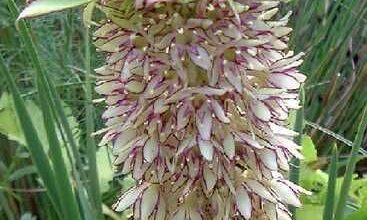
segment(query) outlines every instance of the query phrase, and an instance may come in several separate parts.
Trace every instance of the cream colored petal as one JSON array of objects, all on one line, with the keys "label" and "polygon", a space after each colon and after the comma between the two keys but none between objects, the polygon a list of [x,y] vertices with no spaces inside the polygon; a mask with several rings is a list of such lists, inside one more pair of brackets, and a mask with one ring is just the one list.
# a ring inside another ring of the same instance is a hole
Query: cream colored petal
[{"label": "cream colored petal", "polygon": [[200,138],[198,138],[198,143],[201,154],[205,159],[211,161],[213,159],[214,149],[213,145],[209,139],[209,141],[205,140],[203,140]]},{"label": "cream colored petal", "polygon": [[203,170],[203,176],[205,184],[206,187],[209,192],[212,191],[217,181],[217,178],[214,172],[206,166],[205,166]]},{"label": "cream colored petal", "polygon": [[143,149],[143,153],[144,157],[145,160],[150,163],[158,156],[159,148],[159,143],[156,137],[151,137],[146,143]]},{"label": "cream colored petal", "polygon": [[212,62],[210,57],[207,51],[203,48],[199,46],[197,46],[192,50],[196,50],[197,52],[198,53],[190,51],[189,53],[190,57],[193,62],[194,63],[200,67],[206,70],[208,70],[211,66]]},{"label": "cream colored petal", "polygon": [[271,194],[269,190],[270,189],[268,189],[256,180],[254,180],[248,179],[250,180],[246,180],[246,185],[257,194],[261,197],[271,202],[276,202],[276,200]]},{"label": "cream colored petal", "polygon": [[237,208],[241,215],[246,219],[250,219],[251,217],[252,207],[251,200],[247,192],[244,188],[243,186],[239,186],[236,191],[236,196],[235,194],[236,200]]},{"label": "cream colored petal", "polygon": [[113,206],[112,208],[116,211],[119,212],[121,212],[133,205],[140,195],[149,185],[148,183],[144,183],[144,184],[132,188],[121,195],[118,200]]},{"label": "cream colored petal", "polygon": [[151,215],[157,204],[159,196],[158,186],[156,185],[151,185],[144,191],[142,195],[140,207],[141,213],[140,212],[141,219],[149,219],[147,218]]},{"label": "cream colored petal", "polygon": [[233,158],[235,155],[235,142],[233,136],[230,132],[226,132],[226,134],[223,141],[223,148],[225,153],[228,157],[229,159],[233,159]]},{"label": "cream colored petal", "polygon": [[290,187],[283,183],[279,181],[273,180],[271,183],[272,187],[281,199],[283,201],[288,204],[292,205],[296,207],[300,207],[301,205],[300,201],[299,201],[298,197],[295,193]]},{"label": "cream colored petal", "polygon": [[271,113],[269,109],[263,102],[259,101],[256,101],[251,104],[251,109],[255,116],[259,119],[263,121],[269,121],[271,118]]}]

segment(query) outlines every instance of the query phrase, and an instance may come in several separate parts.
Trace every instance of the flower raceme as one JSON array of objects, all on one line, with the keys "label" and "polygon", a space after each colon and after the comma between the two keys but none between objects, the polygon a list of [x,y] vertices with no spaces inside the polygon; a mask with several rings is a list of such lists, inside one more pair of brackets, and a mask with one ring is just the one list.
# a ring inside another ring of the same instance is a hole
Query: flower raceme
[{"label": "flower raceme", "polygon": [[288,205],[300,207],[299,194],[308,192],[286,179],[291,157],[301,158],[300,147],[291,140],[298,134],[286,127],[289,110],[299,108],[298,90],[305,77],[296,69],[302,62],[302,54],[295,55],[287,48],[288,36],[292,29],[285,26],[291,13],[277,20],[272,19],[278,12],[279,1],[247,0],[180,0],[176,1],[144,0],[105,0],[99,4],[108,19],[103,20],[94,35],[97,48],[107,54],[105,65],[96,70],[98,79],[96,91],[104,97],[108,106],[102,117],[106,120],[106,128],[100,131],[105,133],[100,144],[112,143],[112,151],[115,156],[114,164],[119,172],[132,175],[137,182],[136,186],[124,192],[113,207],[117,212],[132,207],[134,219],[192,219],[218,219],[291,220],[291,215],[287,209]]}]

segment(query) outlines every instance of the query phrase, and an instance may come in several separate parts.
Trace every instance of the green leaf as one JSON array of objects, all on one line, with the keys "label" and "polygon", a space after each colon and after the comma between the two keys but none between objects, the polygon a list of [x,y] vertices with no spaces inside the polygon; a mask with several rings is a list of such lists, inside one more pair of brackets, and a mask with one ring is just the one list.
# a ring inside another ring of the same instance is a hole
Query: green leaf
[{"label": "green leaf", "polygon": [[314,170],[310,168],[305,164],[301,164],[300,171],[300,185],[313,193],[311,196],[305,196],[304,198],[304,202],[307,203],[313,203],[322,204],[323,200],[324,193],[326,192],[328,181],[328,174],[318,169]]},{"label": "green leaf", "polygon": [[367,180],[366,178],[358,179],[354,178],[351,185],[350,192],[350,199],[351,199],[356,202],[358,206],[367,206]]},{"label": "green leaf", "polygon": [[363,220],[367,219],[367,201],[360,209],[347,217],[346,220]]},{"label": "green leaf", "polygon": [[32,3],[21,12],[18,18],[18,19],[29,18],[43,15],[58,11],[61,11],[66,9],[84,5],[94,0],[39,0]]},{"label": "green leaf", "polygon": [[32,165],[30,165],[19,169],[12,173],[9,177],[9,181],[14,181],[24,177],[25,176],[32,174],[35,174],[37,171],[36,167]]},{"label": "green leaf", "polygon": [[361,148],[364,136],[367,126],[367,105],[365,105],[364,110],[362,114],[358,128],[358,130],[354,140],[351,153],[349,158],[344,177],[342,186],[340,191],[340,195],[335,215],[335,220],[339,220],[343,219],[345,213],[345,209],[344,209],[347,203],[348,197],[348,193],[350,189],[353,178],[353,176],[358,158],[359,149]]},{"label": "green leaf", "polygon": [[85,27],[88,28],[92,23],[92,18],[94,10],[96,6],[96,2],[94,1],[92,1],[92,2],[88,4],[85,8],[83,12],[83,22]]},{"label": "green leaf", "polygon": [[[0,133],[6,136],[10,140],[18,142],[19,144],[26,145],[25,139],[18,119],[12,98],[7,92],[4,92],[0,99]],[[44,147],[46,152],[48,151],[47,133],[44,125],[44,121],[42,113],[39,107],[31,100],[24,100],[27,112],[32,115],[31,119],[33,124],[37,127],[37,134],[38,134],[43,147]],[[63,102],[64,107],[64,111],[68,114],[68,121],[70,125],[74,130],[75,138],[77,139],[79,135],[79,125],[75,117],[71,113],[71,109]],[[57,130],[58,140],[62,142],[61,131]]]},{"label": "green leaf", "polygon": [[296,213],[297,219],[304,220],[323,220],[323,206],[319,205],[309,204],[305,204],[304,206],[298,209]]},{"label": "green leaf", "polygon": [[[8,93],[4,92],[1,97],[0,102],[0,133],[1,133],[7,136],[9,140],[12,140],[24,145],[26,144],[24,136],[20,126],[12,98]],[[27,112],[32,115],[31,119],[33,124],[37,127],[37,133],[39,136],[43,146],[47,148],[47,140],[46,131],[43,125],[43,119],[42,114],[38,106],[34,102],[30,100],[25,100],[25,104]]]},{"label": "green leaf", "polygon": [[9,201],[5,195],[1,190],[0,192],[0,204],[1,208],[0,210],[6,215],[4,215],[6,219],[13,220],[15,220],[16,219],[14,211],[10,208],[10,206]]},{"label": "green leaf", "polygon": [[108,183],[112,178],[113,180],[113,173],[112,169],[108,156],[109,153],[107,148],[103,147],[102,147],[98,149],[96,157],[97,157],[97,163],[101,192],[105,192],[109,189],[109,185]]},{"label": "green leaf", "polygon": [[14,104],[19,121],[22,128],[29,151],[32,156],[33,161],[44,183],[52,203],[56,211],[60,205],[60,200],[59,195],[57,192],[57,185],[55,181],[55,177],[47,156],[37,134],[36,129],[32,122],[30,115],[27,110],[24,102],[17,87],[6,66],[2,56],[0,56],[0,72],[5,78],[9,85],[9,88],[13,95]]},{"label": "green leaf", "polygon": [[19,123],[13,123],[18,121],[17,120],[16,114],[12,105],[12,101],[10,96],[8,93],[4,92],[1,97],[0,100],[0,133],[6,136],[10,140],[18,141],[19,142],[24,145],[25,141],[20,128]]},{"label": "green leaf", "polygon": [[[56,122],[61,131],[65,131],[67,143],[70,143],[73,158],[75,158],[75,163],[71,163],[73,167],[77,193],[81,202],[81,206],[86,213],[85,217],[88,218],[92,210],[89,206],[87,200],[84,187],[81,180],[82,179],[86,180],[86,176],[82,169],[82,163],[75,140],[60,98],[53,83],[49,78],[40,61],[40,58],[30,30],[27,23],[23,20],[19,20],[18,27],[22,41],[25,46],[25,50],[35,70],[35,79],[40,99],[41,105],[45,118],[45,126],[47,126],[47,132],[50,142],[50,146],[54,148],[51,153],[51,157],[49,158],[41,152],[32,152],[32,155],[42,156],[41,159],[45,161],[35,159],[33,162],[44,170],[48,167],[51,169],[40,173],[45,184],[49,186],[50,196],[51,200],[60,217],[67,219],[81,219],[81,217],[76,199],[73,194],[70,184],[67,184],[68,177],[66,172],[56,175],[52,170],[48,163],[50,158],[57,169],[61,169],[65,171],[63,167],[63,160],[60,152],[58,151],[59,147],[52,121]],[[24,114],[24,104],[18,100],[22,100],[15,84],[9,73],[5,71],[5,75],[10,83],[12,91],[14,95],[14,99],[18,101],[18,105],[17,110],[22,107],[23,112],[18,113],[19,121],[26,125],[30,126],[28,120],[29,114]],[[29,149],[39,149],[34,147],[41,144],[34,143],[36,137],[32,134],[27,129],[23,129]],[[19,17],[18,8],[14,0],[8,0],[8,7],[13,17]],[[33,126],[30,128],[36,130]],[[56,176],[50,177],[55,174]],[[5,67],[1,69],[7,69]],[[45,160],[43,156],[47,158]]]},{"label": "green leaf", "polygon": [[317,152],[312,140],[308,135],[304,135],[302,139],[302,153],[304,157],[304,162],[307,163],[312,162],[317,160]]}]

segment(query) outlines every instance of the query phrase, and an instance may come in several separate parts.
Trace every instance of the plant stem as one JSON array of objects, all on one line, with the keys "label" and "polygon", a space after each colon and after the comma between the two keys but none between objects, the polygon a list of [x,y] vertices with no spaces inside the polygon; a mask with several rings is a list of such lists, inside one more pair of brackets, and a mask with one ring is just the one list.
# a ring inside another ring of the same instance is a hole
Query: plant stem
[{"label": "plant stem", "polygon": [[323,216],[323,220],[332,220],[333,218],[334,209],[335,201],[335,191],[336,183],[338,168],[338,152],[337,147],[338,146],[334,145],[329,170],[328,186],[327,191],[324,211]]},{"label": "plant stem", "polygon": [[98,173],[96,159],[96,154],[97,150],[95,141],[93,137],[91,136],[95,129],[94,118],[94,110],[92,102],[92,91],[91,76],[92,72],[91,63],[90,39],[89,32],[89,27],[85,27],[84,35],[85,51],[85,91],[86,101],[85,105],[86,123],[86,131],[87,157],[88,157],[90,185],[91,195],[93,196],[94,202],[96,209],[96,219],[103,219],[102,208],[102,204],[100,192]]},{"label": "plant stem", "polygon": [[[296,114],[296,118],[295,122],[294,129],[298,134],[298,135],[295,139],[295,143],[298,145],[302,145],[302,140],[304,124],[304,109],[302,106],[302,108],[298,110]],[[296,158],[292,159],[290,164],[292,165],[291,168],[289,176],[290,181],[291,181],[296,184],[298,184],[299,183],[300,173],[299,169],[300,165],[300,160]],[[299,92],[300,100],[300,105],[302,105],[303,106],[305,98],[303,85],[300,89],[300,94]],[[295,220],[296,218],[296,208],[294,207],[290,207],[290,211],[291,211],[294,217]]]}]

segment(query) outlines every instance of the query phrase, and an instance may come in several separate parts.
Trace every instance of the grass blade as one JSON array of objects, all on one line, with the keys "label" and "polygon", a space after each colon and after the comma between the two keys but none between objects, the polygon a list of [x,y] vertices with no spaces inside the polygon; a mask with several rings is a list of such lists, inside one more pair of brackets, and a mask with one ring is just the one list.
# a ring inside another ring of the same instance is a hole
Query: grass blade
[{"label": "grass blade", "polygon": [[333,218],[334,209],[335,203],[334,204],[335,196],[335,191],[337,175],[338,167],[338,154],[337,147],[338,146],[334,145],[329,170],[328,186],[327,191],[325,205],[323,216],[323,220],[332,220]]},{"label": "grass blade", "polygon": [[[78,192],[79,198],[82,203],[83,213],[89,214],[94,212],[89,201],[88,194],[84,193],[85,189],[83,182],[87,183],[88,181],[87,177],[83,169],[83,165],[80,154],[65,112],[63,104],[57,92],[53,83],[49,78],[42,66],[38,52],[31,36],[30,30],[27,25],[23,20],[19,20],[18,26],[21,37],[25,45],[26,52],[30,58],[36,74],[38,89],[42,89],[45,95],[44,100],[48,103],[54,117],[55,121],[57,121],[61,131],[65,133],[67,146],[69,146],[73,156],[71,163],[74,173],[74,177],[76,184],[76,189]],[[8,0],[8,5],[11,12],[12,16],[16,17],[20,13],[14,0]],[[79,214],[75,212],[73,219],[78,219]]]},{"label": "grass blade", "polygon": [[0,217],[1,215],[1,211],[4,211],[5,215],[6,216],[8,220],[14,220],[16,219],[15,214],[11,209],[8,203],[7,199],[2,191],[1,193],[0,191],[0,204],[2,208],[0,210]]},{"label": "grass blade", "polygon": [[[82,164],[76,143],[74,139],[72,131],[68,122],[66,114],[65,115],[63,104],[56,91],[55,86],[48,76],[45,72],[41,64],[39,56],[34,43],[29,29],[26,23],[21,19],[18,24],[19,31],[22,39],[25,45],[26,52],[27,52],[32,64],[35,69],[36,76],[40,81],[40,86],[44,87],[44,91],[48,91],[45,93],[47,96],[47,100],[50,104],[54,115],[56,115],[65,133],[76,163],[79,168],[82,168]],[[9,4],[8,4],[12,15],[15,17],[19,14],[19,12],[14,0],[8,0]],[[82,169],[78,170],[83,177],[84,174]]]},{"label": "grass blade", "polygon": [[362,143],[367,124],[367,105],[365,105],[364,109],[355,139],[354,140],[351,153],[348,162],[346,169],[346,171],[342,185],[342,187],[340,193],[340,197],[337,206],[335,214],[335,220],[340,220],[344,218],[344,213],[345,207],[348,197],[348,193],[351,185],[352,179],[353,174],[358,160],[358,153]]},{"label": "grass blade", "polygon": [[60,207],[61,207],[60,201],[61,201],[60,197],[58,193],[57,186],[52,169],[40,140],[34,127],[29,114],[26,109],[24,102],[21,97],[20,93],[5,64],[1,55],[0,57],[0,71],[8,83],[10,91],[12,92],[14,101],[15,108],[19,119],[20,124],[24,134],[28,149],[32,157],[34,163],[44,183],[46,188],[54,207],[58,212],[59,215],[61,215]]},{"label": "grass blade", "polygon": [[58,172],[55,176],[58,185],[58,189],[63,201],[68,201],[66,204],[61,201],[64,212],[65,218],[70,219],[80,219],[80,214],[78,208],[77,202],[69,180],[69,176],[66,167],[62,154],[61,150],[61,146],[56,132],[54,120],[51,110],[47,100],[46,93],[40,85],[40,79],[37,83],[39,90],[39,96],[44,119],[45,126],[50,149],[50,158],[52,162],[55,169],[55,173]]}]

